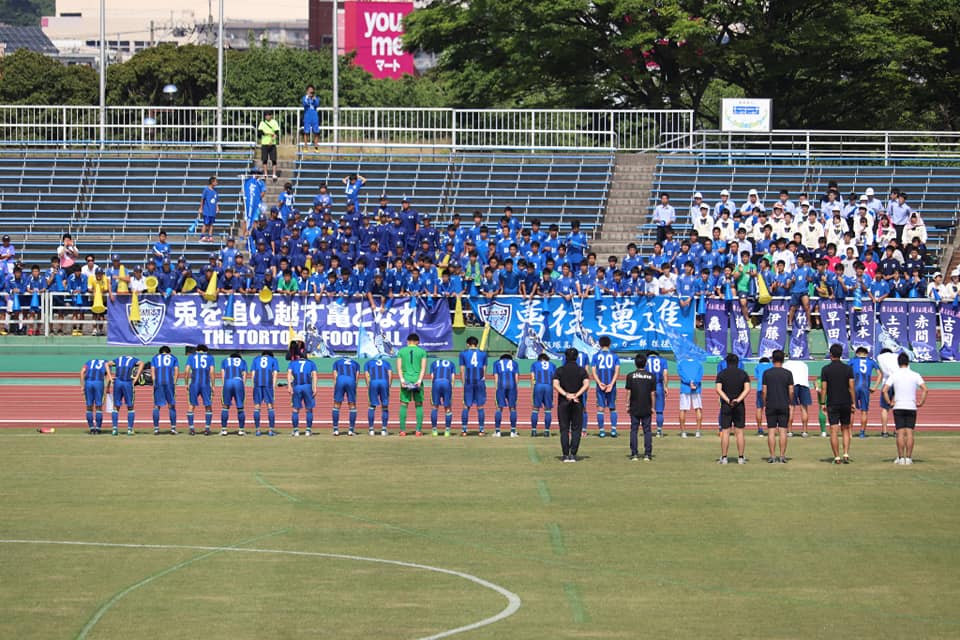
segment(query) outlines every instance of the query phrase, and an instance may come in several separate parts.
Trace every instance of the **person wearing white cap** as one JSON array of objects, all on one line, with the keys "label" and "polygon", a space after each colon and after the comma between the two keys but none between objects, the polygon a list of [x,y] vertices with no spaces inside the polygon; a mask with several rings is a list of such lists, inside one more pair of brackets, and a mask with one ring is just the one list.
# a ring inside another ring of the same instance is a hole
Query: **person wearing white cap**
[{"label": "person wearing white cap", "polygon": [[698,215],[694,218],[693,227],[700,238],[710,238],[715,224],[714,218],[709,215],[709,206],[705,203],[701,203],[699,208]]},{"label": "person wearing white cap", "polygon": [[715,220],[720,219],[723,210],[728,210],[731,216],[736,209],[736,205],[730,198],[730,194],[727,189],[723,189],[720,193],[720,199],[717,203],[714,208],[713,216]]},{"label": "person wearing white cap", "polygon": [[867,198],[867,204],[868,208],[873,210],[876,214],[885,210],[885,206],[880,200],[875,197],[875,193],[873,187],[868,187],[865,191],[865,195]]},{"label": "person wearing white cap", "polygon": [[941,301],[945,303],[954,301],[960,293],[960,266],[950,272],[949,281],[943,284],[940,289]]},{"label": "person wearing white cap", "polygon": [[943,281],[942,273],[938,271],[933,276],[932,281],[927,285],[925,297],[937,301],[944,301],[944,293],[948,286]]},{"label": "person wearing white cap", "polygon": [[691,206],[689,208],[689,213],[691,224],[694,224],[696,220],[700,217],[700,210],[703,203],[703,198],[702,193],[698,191],[693,194]]},{"label": "person wearing white cap", "polygon": [[745,215],[750,214],[756,214],[764,210],[764,206],[759,197],[758,191],[755,189],[749,189],[747,202],[742,206],[742,211]]}]

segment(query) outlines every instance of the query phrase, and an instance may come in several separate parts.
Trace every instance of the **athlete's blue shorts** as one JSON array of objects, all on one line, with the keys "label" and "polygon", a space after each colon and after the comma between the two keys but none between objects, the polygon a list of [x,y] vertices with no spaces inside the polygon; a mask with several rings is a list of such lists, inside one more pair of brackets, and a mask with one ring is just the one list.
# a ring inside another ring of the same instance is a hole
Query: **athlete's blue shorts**
[{"label": "athlete's blue shorts", "polygon": [[235,403],[237,409],[244,409],[245,389],[243,380],[239,378],[232,378],[225,381],[222,394],[223,407],[228,408]]},{"label": "athlete's blue shorts", "polygon": [[153,389],[154,405],[160,407],[167,406],[176,407],[176,401],[175,386],[164,384],[156,384],[155,382]]},{"label": "athlete's blue shorts", "polygon": [[319,134],[319,117],[313,112],[304,115],[303,122],[303,132],[306,134]]},{"label": "athlete's blue shorts", "polygon": [[801,298],[804,297],[808,297],[808,295],[805,291],[804,293],[790,293],[790,301],[789,306],[794,307],[798,307],[802,305]]},{"label": "athlete's blue shorts", "polygon": [[812,403],[810,388],[808,386],[796,385],[794,387],[794,392],[792,402],[793,406],[810,406]]},{"label": "athlete's blue shorts", "polygon": [[[188,404],[191,406],[197,406],[201,404],[205,407],[208,407],[212,405],[211,398],[211,387],[208,385],[201,387],[196,387],[192,385],[188,389]],[[197,402],[199,398],[202,402]]]},{"label": "athlete's blue shorts", "polygon": [[[880,408],[889,410],[893,409],[893,405],[887,402],[882,393],[880,399]],[[894,396],[894,390],[892,386],[887,390],[892,399]]]},{"label": "athlete's blue shorts", "polygon": [[496,390],[496,403],[498,407],[506,407],[515,408],[517,403],[517,390],[516,386],[505,388],[498,387]]},{"label": "athlete's blue shorts", "polygon": [[274,403],[275,391],[273,386],[255,386],[253,389],[253,401],[255,405],[266,404],[271,405]]},{"label": "athlete's blue shorts", "polygon": [[134,400],[134,393],[132,381],[120,380],[114,381],[114,407],[118,409],[125,404],[128,409],[133,408]]},{"label": "athlete's blue shorts", "polygon": [[334,403],[341,403],[345,395],[349,404],[356,404],[356,380],[348,376],[339,376],[336,380],[334,390]]},{"label": "athlete's blue shorts", "polygon": [[215,224],[216,215],[211,215],[203,214],[202,219],[203,217],[203,225],[207,226],[211,226]]},{"label": "athlete's blue shorts", "polygon": [[756,393],[756,408],[760,409],[764,407],[762,389],[758,389]]},{"label": "athlete's blue shorts", "polygon": [[551,385],[543,384],[538,384],[534,386],[533,395],[533,406],[535,409],[544,408],[550,410],[553,408],[553,390]]},{"label": "athlete's blue shorts", "polygon": [[292,408],[298,410],[302,408],[311,409],[315,408],[315,400],[312,393],[311,386],[310,384],[294,386],[292,397]]},{"label": "athlete's blue shorts", "polygon": [[596,391],[596,400],[598,409],[609,408],[607,409],[616,410],[616,388],[615,386],[608,392],[602,391],[598,388]]},{"label": "athlete's blue shorts", "polygon": [[368,388],[369,404],[372,407],[377,407],[381,406],[385,407],[389,405],[389,388],[387,384],[383,382],[377,383],[375,382],[370,384]]},{"label": "athlete's blue shorts", "polygon": [[870,394],[869,389],[855,389],[855,409],[868,412],[870,404]]},{"label": "athlete's blue shorts", "polygon": [[104,389],[104,385],[103,381],[86,381],[84,387],[85,402],[87,406],[91,406],[102,407],[103,403]]},{"label": "athlete's blue shorts", "polygon": [[665,408],[665,391],[662,384],[656,384],[655,395],[654,411],[657,413],[663,413]]},{"label": "athlete's blue shorts", "polygon": [[431,401],[434,406],[442,406],[448,408],[452,407],[452,386],[449,380],[434,380],[431,389]]},{"label": "athlete's blue shorts", "polygon": [[464,387],[464,407],[477,406],[484,406],[486,403],[486,388],[485,383],[482,382],[478,383],[475,382],[471,383],[467,383]]}]

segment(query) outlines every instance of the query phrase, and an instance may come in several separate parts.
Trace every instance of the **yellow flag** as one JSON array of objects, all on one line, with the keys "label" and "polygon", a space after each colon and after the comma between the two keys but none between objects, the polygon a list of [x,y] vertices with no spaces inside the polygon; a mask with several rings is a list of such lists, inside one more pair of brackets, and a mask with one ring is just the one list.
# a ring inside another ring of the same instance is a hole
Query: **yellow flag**
[{"label": "yellow flag", "polygon": [[480,340],[479,347],[478,347],[480,351],[486,351],[491,327],[488,321],[484,326],[483,332]]},{"label": "yellow flag", "polygon": [[757,276],[757,284],[758,300],[759,304],[764,305],[768,304],[773,299],[769,291],[762,275],[758,273]]},{"label": "yellow flag", "polygon": [[128,315],[130,322],[140,322],[141,318],[140,309],[137,290],[132,292],[130,307]]},{"label": "yellow flag", "polygon": [[457,296],[455,304],[454,316],[452,324],[452,328],[457,329],[461,329],[465,327],[465,322],[461,297]]}]

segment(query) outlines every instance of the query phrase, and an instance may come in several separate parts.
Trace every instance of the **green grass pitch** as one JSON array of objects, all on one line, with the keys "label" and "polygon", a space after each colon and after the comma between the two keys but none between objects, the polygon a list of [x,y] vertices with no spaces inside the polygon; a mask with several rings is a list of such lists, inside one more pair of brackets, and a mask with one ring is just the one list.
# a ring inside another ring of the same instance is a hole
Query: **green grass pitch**
[{"label": "green grass pitch", "polygon": [[[875,437],[853,443],[854,464],[830,466],[827,441],[791,439],[789,465],[767,465],[765,440],[749,436],[747,466],[717,466],[718,438],[656,440],[653,463],[627,461],[628,438],[584,440],[579,464],[559,463],[559,439],[441,438],[305,438],[93,437],[70,432],[47,435],[11,430],[0,432],[0,638],[65,639],[423,638],[494,616],[509,604],[503,595],[457,576],[402,566],[319,556],[223,551],[222,546],[351,555],[422,564],[476,575],[518,595],[522,605],[512,616],[454,637],[522,640],[545,638],[956,638],[960,636],[960,437],[919,433],[914,467],[893,466],[893,442]],[[48,545],[7,540],[88,542],[164,546],[128,547]]]}]

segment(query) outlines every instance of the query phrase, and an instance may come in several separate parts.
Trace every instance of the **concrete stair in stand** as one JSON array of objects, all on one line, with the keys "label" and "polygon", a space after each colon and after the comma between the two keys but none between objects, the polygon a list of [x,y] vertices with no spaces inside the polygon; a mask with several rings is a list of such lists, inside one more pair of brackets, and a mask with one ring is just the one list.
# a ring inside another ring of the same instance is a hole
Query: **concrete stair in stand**
[{"label": "concrete stair in stand", "polygon": [[[633,154],[621,153],[616,155],[615,165],[605,212],[600,231],[591,243],[591,249],[597,256],[597,264],[606,266],[607,256],[613,255],[622,258],[626,253],[626,246],[631,242],[638,242],[639,231],[638,226],[648,221],[650,213],[649,208],[650,198],[657,158],[655,154]],[[649,249],[641,248],[641,253],[648,253]]]}]

